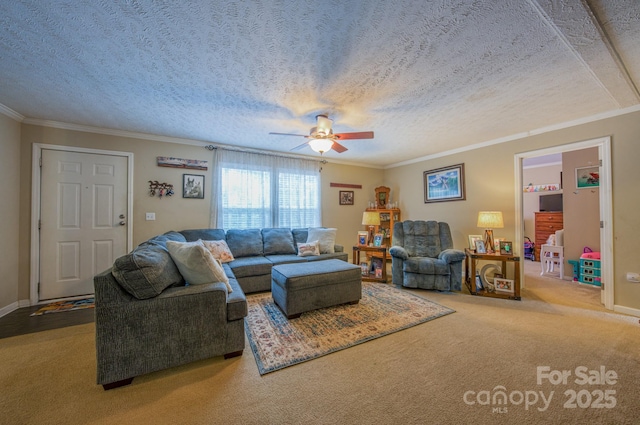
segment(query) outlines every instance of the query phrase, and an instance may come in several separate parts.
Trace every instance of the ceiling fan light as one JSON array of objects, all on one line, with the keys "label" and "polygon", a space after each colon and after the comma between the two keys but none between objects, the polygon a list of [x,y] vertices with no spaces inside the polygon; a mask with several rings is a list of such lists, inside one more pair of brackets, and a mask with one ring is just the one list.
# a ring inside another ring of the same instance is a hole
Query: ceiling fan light
[{"label": "ceiling fan light", "polygon": [[329,135],[331,132],[332,127],[332,123],[333,121],[326,116],[324,115],[318,115],[316,116],[317,122],[317,132],[325,135]]},{"label": "ceiling fan light", "polygon": [[329,151],[332,147],[334,142],[330,139],[313,139],[309,141],[309,145],[313,151],[323,154],[322,153]]}]

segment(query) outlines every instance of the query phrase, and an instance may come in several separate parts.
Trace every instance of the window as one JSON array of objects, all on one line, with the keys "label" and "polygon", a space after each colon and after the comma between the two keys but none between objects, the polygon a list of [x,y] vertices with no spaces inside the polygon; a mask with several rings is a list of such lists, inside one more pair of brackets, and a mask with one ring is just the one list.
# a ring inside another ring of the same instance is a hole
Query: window
[{"label": "window", "polygon": [[212,227],[228,229],[232,228],[299,227],[318,227],[321,222],[320,193],[320,175],[316,161],[233,151],[218,150],[216,161],[217,181],[212,198]]}]

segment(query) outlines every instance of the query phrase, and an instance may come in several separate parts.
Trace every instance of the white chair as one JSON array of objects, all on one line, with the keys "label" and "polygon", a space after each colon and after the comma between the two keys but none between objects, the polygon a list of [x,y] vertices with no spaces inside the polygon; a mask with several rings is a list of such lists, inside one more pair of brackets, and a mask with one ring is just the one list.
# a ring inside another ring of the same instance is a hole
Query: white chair
[{"label": "white chair", "polygon": [[541,272],[540,275],[544,275],[546,273],[554,273],[556,264],[559,268],[559,278],[564,280],[564,257],[563,236],[564,230],[558,230],[555,235],[555,245],[543,244],[540,251]]}]

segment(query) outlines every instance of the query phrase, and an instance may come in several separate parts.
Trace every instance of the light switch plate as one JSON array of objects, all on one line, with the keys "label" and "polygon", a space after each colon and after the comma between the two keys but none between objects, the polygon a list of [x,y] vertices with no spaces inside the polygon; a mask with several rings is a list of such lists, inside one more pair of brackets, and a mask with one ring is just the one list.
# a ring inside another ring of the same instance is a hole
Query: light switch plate
[{"label": "light switch plate", "polygon": [[156,219],[155,217],[155,213],[153,212],[147,212],[146,215],[146,220],[148,221],[152,221]]}]

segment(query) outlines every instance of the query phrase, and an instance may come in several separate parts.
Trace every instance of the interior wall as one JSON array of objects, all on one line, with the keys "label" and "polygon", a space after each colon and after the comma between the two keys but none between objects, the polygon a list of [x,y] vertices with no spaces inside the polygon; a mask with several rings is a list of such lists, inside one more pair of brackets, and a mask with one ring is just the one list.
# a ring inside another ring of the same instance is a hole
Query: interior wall
[{"label": "interior wall", "polygon": [[[20,221],[19,232],[20,240],[24,241],[19,249],[20,263],[20,278],[17,286],[19,299],[28,300],[30,296],[30,249],[29,242],[30,238],[32,151],[34,143],[128,152],[134,153],[133,192],[133,217],[129,219],[133,224],[133,247],[153,236],[167,231],[210,227],[211,180],[213,153],[201,146],[164,142],[31,125],[23,125],[19,155],[11,163],[16,167],[15,192],[17,198],[19,189]],[[362,229],[361,218],[368,201],[374,199],[374,188],[383,183],[383,171],[379,169],[327,163],[322,165],[322,206],[323,226],[339,228],[336,243],[343,245],[350,256],[358,231]],[[182,199],[182,177],[184,173],[205,175],[205,199]],[[157,156],[174,157],[209,161],[209,169],[205,171],[163,167],[157,167]],[[149,196],[149,180],[174,184],[175,196],[162,198]],[[354,190],[354,206],[340,206],[338,200],[339,190]],[[362,189],[331,188],[330,182],[362,185]],[[155,212],[156,221],[145,221],[145,212]],[[17,164],[21,165],[18,179]],[[11,225],[15,233],[17,226]]]},{"label": "interior wall", "polygon": [[19,199],[20,191],[20,123],[9,117],[0,113],[0,180],[3,185],[3,198],[0,204],[0,233],[4,242],[0,245],[0,290],[0,317],[7,309],[12,310],[17,308],[18,296],[19,269],[17,266],[19,262],[20,236],[17,225],[20,219]]},{"label": "interior wall", "polygon": [[[515,173],[519,172],[514,163],[515,154],[607,136],[611,136],[612,185],[614,241],[613,245],[614,305],[640,314],[640,284],[626,282],[626,271],[640,272],[636,253],[637,247],[635,242],[640,231],[640,218],[637,213],[640,206],[640,188],[633,177],[637,174],[637,160],[640,156],[640,144],[637,139],[640,134],[640,112],[632,112],[627,114],[533,135],[507,143],[503,143],[387,169],[385,173],[385,183],[401,188],[398,199],[403,210],[403,219],[430,219],[448,222],[452,229],[455,246],[461,248],[467,245],[467,234],[478,234],[483,230],[476,227],[477,213],[481,210],[502,210],[505,218],[505,228],[494,230],[495,236],[515,240],[515,190],[523,190],[515,187]],[[423,198],[423,187],[422,176],[424,171],[460,163],[465,163],[466,191],[466,200],[425,204]],[[516,253],[522,255],[522,247],[515,247]]]},{"label": "interior wall", "polygon": [[[323,164],[322,175],[322,212],[323,226],[338,228],[336,243],[343,246],[352,260],[352,247],[357,243],[357,232],[366,228],[362,224],[362,214],[366,209],[369,202],[375,200],[375,188],[384,185],[384,173],[381,169],[331,163]],[[339,205],[339,192],[345,190],[354,192],[354,205]],[[331,183],[336,183],[356,185],[361,185],[362,188],[331,187]],[[394,193],[393,187],[390,193],[392,197]]]},{"label": "interior wall", "polygon": [[571,259],[578,260],[583,252],[584,247],[588,247],[595,251],[600,251],[600,215],[599,211],[600,193],[599,188],[591,188],[577,189],[576,180],[576,168],[588,166],[596,166],[598,162],[598,148],[590,148],[581,150],[564,152],[562,156],[563,166],[563,173],[565,184],[565,194],[563,198],[564,214],[564,239],[565,275],[573,272],[567,261]]},{"label": "interior wall", "polygon": [[[525,185],[537,185],[560,184],[560,174],[562,171],[562,164],[553,164],[551,165],[523,168],[523,181]],[[528,236],[535,243],[535,212],[539,212],[539,199],[541,195],[554,194],[558,194],[563,193],[563,189],[558,191],[523,192],[523,206],[524,236]]]}]

